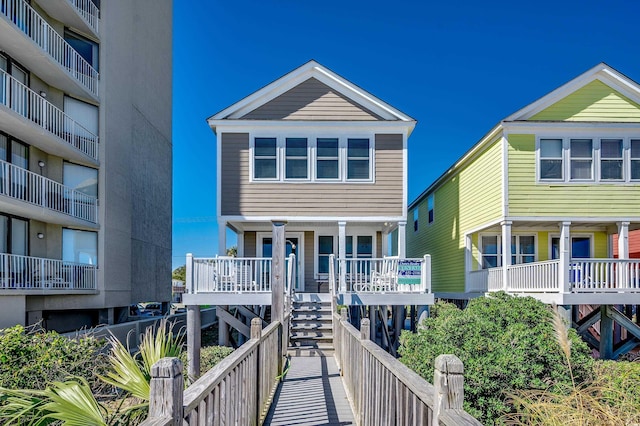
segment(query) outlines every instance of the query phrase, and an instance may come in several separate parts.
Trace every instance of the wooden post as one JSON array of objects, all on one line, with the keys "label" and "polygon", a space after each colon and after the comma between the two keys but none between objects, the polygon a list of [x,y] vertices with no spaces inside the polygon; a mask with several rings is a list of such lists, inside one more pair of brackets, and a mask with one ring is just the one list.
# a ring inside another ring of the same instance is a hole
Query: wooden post
[{"label": "wooden post", "polygon": [[600,308],[601,312],[600,319],[600,345],[599,350],[601,359],[613,359],[613,320],[610,314],[608,305],[601,305]]},{"label": "wooden post", "polygon": [[216,306],[216,312],[217,317],[218,325],[218,346],[230,346],[229,331],[229,324],[222,319],[217,313],[220,310],[229,311],[229,305],[223,305],[221,306]]},{"label": "wooden post", "polygon": [[284,333],[289,333],[284,328],[285,324],[284,319],[285,315],[284,308],[284,298],[286,274],[286,240],[285,233],[286,221],[274,221],[272,223],[272,267],[271,272],[272,298],[271,311],[272,321],[278,321],[281,325],[279,335],[278,374],[281,375],[283,371],[283,358],[287,349],[283,347],[285,343]]},{"label": "wooden post", "polygon": [[347,308],[342,306],[340,314],[341,316],[341,320],[346,322],[347,320]]},{"label": "wooden post", "polygon": [[251,320],[251,339],[259,339],[261,338],[262,330],[262,321],[260,318],[256,317]]},{"label": "wooden post", "polygon": [[444,410],[451,409],[463,409],[463,402],[464,398],[463,387],[463,365],[459,358],[454,355],[440,355],[435,359],[434,380],[434,386],[435,390],[432,425],[439,425],[439,419],[440,415]]},{"label": "wooden post", "polygon": [[[255,419],[260,419],[262,407],[260,407],[260,392],[262,388],[261,378],[262,376],[260,358],[260,350],[258,350],[256,358],[255,375],[253,379],[253,384],[255,387],[255,396],[256,406]],[[250,338],[260,340],[262,333],[262,322],[261,318],[256,317],[251,320],[251,334]]]},{"label": "wooden post", "polygon": [[149,418],[161,418],[168,417],[172,419],[172,425],[177,426],[183,424],[183,393],[184,389],[183,368],[182,362],[177,358],[163,358],[152,366],[150,388],[149,411]]},{"label": "wooden post", "polygon": [[365,318],[361,320],[361,325],[360,329],[361,335],[360,337],[362,341],[370,340],[370,320],[366,318]]},{"label": "wooden post", "polygon": [[191,383],[195,382],[200,375],[200,360],[201,338],[201,324],[200,307],[197,305],[187,305],[187,351],[188,373],[188,378]]}]

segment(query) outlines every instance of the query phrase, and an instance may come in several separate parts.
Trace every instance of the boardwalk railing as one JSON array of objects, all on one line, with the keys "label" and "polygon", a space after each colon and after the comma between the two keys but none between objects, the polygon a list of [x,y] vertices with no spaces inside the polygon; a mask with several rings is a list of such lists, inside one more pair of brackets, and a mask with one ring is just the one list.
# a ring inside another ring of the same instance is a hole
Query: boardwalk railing
[{"label": "boardwalk railing", "polygon": [[178,425],[251,425],[262,424],[267,413],[278,384],[283,354],[280,344],[283,333],[282,326],[279,322],[273,322],[262,331],[260,318],[252,320],[251,339],[202,376],[185,390],[181,362],[176,358],[164,358],[154,365],[152,373],[150,396],[149,417],[142,424],[147,426]]},{"label": "boardwalk railing", "polygon": [[[431,285],[430,281],[431,275],[431,260],[428,254],[421,258],[403,258],[391,257],[370,259],[362,258],[353,258],[337,259],[338,268],[330,268],[333,272],[337,270],[339,286],[336,290],[343,293],[426,293],[430,291]],[[333,255],[330,255],[330,264],[335,261]]]},{"label": "boardwalk railing", "polygon": [[0,194],[22,201],[93,223],[97,223],[98,207],[96,197],[90,196],[37,174],[4,161],[0,160]]},{"label": "boardwalk railing", "polygon": [[4,71],[0,69],[0,103],[10,109],[66,142],[94,160],[98,160],[98,136],[85,128],[68,115],[35,92]]},{"label": "boardwalk railing", "polygon": [[77,263],[59,260],[0,253],[0,290],[80,290],[96,290],[97,270],[95,265]]},{"label": "boardwalk railing", "polygon": [[365,425],[393,424],[400,425],[445,425],[449,426],[480,425],[482,424],[462,409],[463,397],[463,367],[459,359],[451,355],[441,355],[436,361],[436,370],[434,374],[435,387],[370,340],[369,319],[363,319],[360,331],[346,321],[346,308],[341,315],[333,314],[335,357],[343,375],[344,386],[353,408],[356,424]]}]

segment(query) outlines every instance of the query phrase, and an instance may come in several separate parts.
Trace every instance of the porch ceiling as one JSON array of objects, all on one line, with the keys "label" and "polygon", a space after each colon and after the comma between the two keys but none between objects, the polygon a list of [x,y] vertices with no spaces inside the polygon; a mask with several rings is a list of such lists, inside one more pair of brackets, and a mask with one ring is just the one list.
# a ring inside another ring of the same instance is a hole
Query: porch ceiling
[{"label": "porch ceiling", "polygon": [[[573,232],[599,231],[617,233],[617,221],[607,221],[603,219],[595,219],[592,221],[571,221],[570,231]],[[512,220],[512,232],[517,232],[523,230],[547,231],[551,232],[555,231],[560,232],[560,221],[556,220],[550,221],[526,221]],[[501,226],[497,224],[487,228],[480,232],[492,232],[501,233]],[[630,222],[629,230],[633,230],[640,229],[640,222]]]},{"label": "porch ceiling", "polygon": [[[338,230],[338,220],[316,221],[303,221],[287,221],[287,231],[300,231],[321,228]],[[240,231],[262,231],[266,232],[272,230],[272,226],[271,222],[255,221],[231,221],[227,223],[232,229]],[[391,232],[397,225],[397,223],[385,222],[352,222],[346,221],[348,230],[349,227],[363,227],[372,228],[378,231],[385,232]]]}]

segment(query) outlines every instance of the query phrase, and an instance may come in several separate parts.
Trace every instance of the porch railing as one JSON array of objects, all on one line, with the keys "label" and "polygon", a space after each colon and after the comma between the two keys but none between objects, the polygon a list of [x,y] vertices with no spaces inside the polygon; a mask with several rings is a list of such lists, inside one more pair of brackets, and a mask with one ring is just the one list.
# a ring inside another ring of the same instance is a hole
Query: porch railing
[{"label": "porch railing", "polygon": [[[271,292],[271,284],[272,258],[263,257],[259,258],[239,258],[226,256],[211,258],[192,258],[192,277],[191,286],[188,290],[191,294],[204,293],[266,293]],[[295,256],[291,254],[287,260],[287,276],[285,292],[290,293],[295,273]],[[191,261],[188,256],[187,262]]]},{"label": "porch railing", "polygon": [[71,145],[94,160],[98,160],[98,136],[89,131],[57,107],[4,71],[0,69],[0,103]]},{"label": "porch railing", "polygon": [[79,15],[81,15],[94,30],[98,34],[99,10],[92,0],[68,0],[71,5],[76,9]]},{"label": "porch railing", "polygon": [[[337,268],[332,268],[333,272],[337,271],[339,285],[337,290],[343,293],[357,293],[361,292],[384,293],[426,293],[430,291],[431,267],[430,256],[426,255],[422,258],[401,258],[393,257],[368,259],[364,258],[357,258],[337,259]],[[330,264],[335,261],[331,254]]]},{"label": "porch railing", "polygon": [[97,223],[98,208],[97,199],[32,172],[0,160],[0,195],[6,196],[93,223]]},{"label": "porch railing", "polygon": [[469,272],[468,276],[468,280],[466,288],[466,292],[473,292],[471,293],[480,292],[487,292],[489,269],[482,269]]},{"label": "porch railing", "polygon": [[0,253],[0,290],[95,290],[97,281],[97,269],[95,265],[77,263],[59,260]]},{"label": "porch railing", "polygon": [[571,263],[571,268],[569,272],[569,279],[573,290],[577,292],[599,292],[640,291],[640,260],[634,259],[574,259]]},{"label": "porch railing", "polygon": [[546,261],[530,263],[512,265],[508,267],[508,284],[507,288],[509,291],[520,292],[556,292],[560,291],[559,282],[559,260]]},{"label": "porch railing", "polygon": [[0,5],[0,15],[3,15],[42,49],[46,52],[74,78],[92,94],[98,97],[98,72],[70,45],[24,0],[1,0]]}]

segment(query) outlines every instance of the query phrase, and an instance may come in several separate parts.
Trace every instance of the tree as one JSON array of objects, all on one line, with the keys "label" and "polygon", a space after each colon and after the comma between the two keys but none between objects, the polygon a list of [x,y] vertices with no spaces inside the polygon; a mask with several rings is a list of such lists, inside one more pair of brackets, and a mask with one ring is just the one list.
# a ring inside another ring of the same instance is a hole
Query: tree
[{"label": "tree", "polygon": [[226,255],[228,256],[237,257],[237,246],[232,246],[226,250]]},{"label": "tree", "polygon": [[183,282],[186,281],[186,267],[187,266],[183,265],[173,270],[172,275],[172,279],[183,281]]}]

